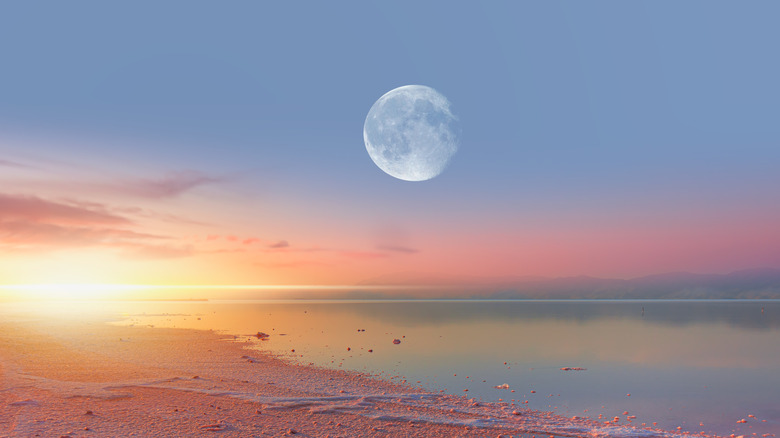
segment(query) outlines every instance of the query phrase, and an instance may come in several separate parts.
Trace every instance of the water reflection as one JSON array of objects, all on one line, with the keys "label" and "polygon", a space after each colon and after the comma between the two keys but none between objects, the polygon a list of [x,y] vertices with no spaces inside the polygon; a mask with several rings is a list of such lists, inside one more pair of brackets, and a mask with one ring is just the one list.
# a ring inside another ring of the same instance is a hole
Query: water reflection
[{"label": "water reflection", "polygon": [[[247,302],[213,301],[209,302],[133,302],[100,304],[100,312],[118,314],[125,324],[222,330],[264,349],[303,363],[377,373],[438,390],[489,400],[503,398],[533,408],[610,419],[627,411],[636,416],[635,424],[658,422],[659,426],[697,432],[745,435],[772,433],[780,428],[780,301],[649,301],[375,302]],[[267,342],[249,336],[260,331],[272,334]],[[561,371],[561,367],[583,367],[585,371]],[[494,388],[507,383],[508,389]],[[736,423],[746,417],[749,423]]]},{"label": "water reflection", "polygon": [[438,324],[464,320],[472,322],[504,320],[508,321],[542,319],[584,322],[609,318],[622,319],[633,319],[640,318],[649,323],[684,326],[694,324],[728,325],[734,327],[761,330],[780,329],[780,302],[774,301],[605,301],[593,300],[571,301],[529,301],[448,301],[447,307],[441,305],[442,301],[404,302],[385,302],[375,306],[365,302],[339,305],[346,310],[360,314],[367,314],[378,319],[395,322],[402,321],[408,324]]}]

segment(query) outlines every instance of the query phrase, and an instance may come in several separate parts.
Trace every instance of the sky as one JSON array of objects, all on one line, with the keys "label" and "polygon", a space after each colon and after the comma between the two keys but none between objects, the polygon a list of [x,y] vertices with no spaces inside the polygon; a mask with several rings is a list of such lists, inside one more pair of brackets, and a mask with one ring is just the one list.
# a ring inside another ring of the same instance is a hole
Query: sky
[{"label": "sky", "polygon": [[[768,1],[606,2],[386,2],[56,2],[3,2],[0,9],[0,284],[61,283],[339,285],[425,281],[455,282],[531,276],[589,276],[627,278],[673,271],[724,273],[745,268],[780,267],[780,91],[779,28],[780,4]],[[371,105],[387,91],[410,83],[431,86],[449,99],[462,127],[461,147],[441,176],[422,182],[400,181],[380,171],[367,154],[361,129]]]}]

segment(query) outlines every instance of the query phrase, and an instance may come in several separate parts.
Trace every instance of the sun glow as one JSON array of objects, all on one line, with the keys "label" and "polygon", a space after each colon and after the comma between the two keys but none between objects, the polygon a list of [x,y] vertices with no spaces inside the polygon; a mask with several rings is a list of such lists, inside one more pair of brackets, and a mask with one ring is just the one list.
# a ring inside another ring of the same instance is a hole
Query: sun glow
[{"label": "sun glow", "polygon": [[113,284],[82,284],[60,283],[54,283],[50,284],[32,284],[0,286],[0,291],[12,299],[35,300],[54,300],[58,301],[67,300],[104,300],[119,299],[127,297],[133,292],[146,288],[146,286]]},{"label": "sun glow", "polygon": [[432,286],[401,286],[369,285],[365,286],[343,285],[151,285],[129,284],[92,284],[70,283],[48,283],[41,284],[0,285],[0,300],[47,301],[77,301],[92,300],[96,301],[115,300],[151,300],[155,301],[176,300],[200,300],[230,297],[230,291],[256,292],[255,298],[280,299],[288,292],[294,297],[296,292],[322,293],[326,299],[329,292],[360,290],[366,291],[401,290],[431,290],[437,288]]}]

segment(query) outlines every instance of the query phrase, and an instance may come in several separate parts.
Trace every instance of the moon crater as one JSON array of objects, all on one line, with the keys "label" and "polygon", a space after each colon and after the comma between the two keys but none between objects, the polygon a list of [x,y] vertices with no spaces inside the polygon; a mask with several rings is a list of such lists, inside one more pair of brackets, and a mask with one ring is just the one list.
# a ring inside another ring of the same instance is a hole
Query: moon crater
[{"label": "moon crater", "polygon": [[366,148],[374,163],[385,172],[398,179],[409,181],[423,181],[436,177],[446,168],[459,146],[461,130],[458,118],[452,112],[450,102],[441,94],[432,88],[420,85],[408,85],[391,90],[377,100],[371,108],[366,118],[363,131]]}]

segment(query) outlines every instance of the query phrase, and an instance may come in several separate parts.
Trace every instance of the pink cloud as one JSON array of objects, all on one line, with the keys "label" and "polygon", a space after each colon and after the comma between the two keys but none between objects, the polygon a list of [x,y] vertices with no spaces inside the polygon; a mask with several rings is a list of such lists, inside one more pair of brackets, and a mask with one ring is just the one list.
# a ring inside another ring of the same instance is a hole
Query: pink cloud
[{"label": "pink cloud", "polygon": [[115,176],[111,179],[88,177],[82,179],[81,175],[69,178],[65,180],[52,179],[47,172],[43,179],[31,180],[26,180],[22,183],[29,189],[49,191],[56,190],[62,192],[97,194],[159,200],[174,198],[199,187],[224,181],[223,178],[214,177],[195,170],[171,171],[159,177],[131,177]]},{"label": "pink cloud", "polygon": [[414,254],[420,252],[417,249],[404,246],[394,245],[376,245],[376,249],[383,251],[394,252],[408,254]]},{"label": "pink cloud", "polygon": [[128,230],[111,228],[71,226],[46,223],[15,221],[2,221],[0,225],[0,239],[5,246],[26,247],[74,247],[104,245],[116,246],[129,241],[152,239],[165,239],[165,237],[142,233]]},{"label": "pink cloud", "polygon": [[282,240],[275,243],[268,245],[269,248],[276,249],[287,248],[290,246],[288,242],[286,240]]},{"label": "pink cloud", "polygon": [[365,260],[385,258],[389,255],[385,253],[362,251],[340,251],[339,255],[349,258],[354,259],[360,259]]},{"label": "pink cloud", "polygon": [[260,262],[254,263],[255,266],[262,267],[279,269],[288,268],[297,268],[317,266],[331,266],[331,264],[320,261],[310,260],[293,260],[295,261],[279,262],[274,262],[264,263]]},{"label": "pink cloud", "polygon": [[0,222],[22,221],[31,222],[53,222],[58,224],[81,225],[126,225],[131,223],[128,219],[108,212],[106,207],[101,204],[91,203],[71,204],[49,201],[33,196],[14,195],[0,194]]},{"label": "pink cloud", "polygon": [[0,166],[10,167],[23,168],[34,168],[31,166],[20,163],[8,160],[2,159],[0,159]]},{"label": "pink cloud", "polygon": [[120,192],[136,196],[155,199],[176,197],[187,191],[203,185],[220,182],[221,179],[209,176],[197,171],[190,170],[171,172],[164,176],[159,178],[145,179],[131,179],[118,184],[109,184],[108,186]]},{"label": "pink cloud", "polygon": [[108,207],[102,204],[84,201],[57,202],[32,196],[0,194],[0,248],[15,250],[30,250],[45,251],[86,247],[105,247],[119,250],[121,254],[136,258],[166,258],[187,256],[195,253],[191,247],[179,247],[159,242],[172,238],[165,236],[133,230],[134,223],[128,219],[109,211]]}]

